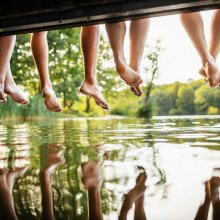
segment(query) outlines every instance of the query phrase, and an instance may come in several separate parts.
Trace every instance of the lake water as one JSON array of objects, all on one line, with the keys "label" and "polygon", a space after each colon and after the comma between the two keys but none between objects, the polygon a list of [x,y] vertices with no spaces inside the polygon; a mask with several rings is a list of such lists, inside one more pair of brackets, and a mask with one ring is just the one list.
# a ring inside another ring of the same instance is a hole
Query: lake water
[{"label": "lake water", "polygon": [[[100,219],[101,214],[104,219],[116,220],[120,213],[121,219],[133,219],[136,212],[136,219],[161,220],[193,220],[198,213],[199,207],[201,214],[210,205],[208,217],[196,219],[212,219],[213,209],[219,208],[218,203],[218,192],[220,169],[220,117],[157,117],[148,121],[143,119],[129,118],[68,119],[22,122],[1,122],[0,127],[0,219],[6,220],[19,219],[60,219],[69,220],[86,219],[89,212],[91,219]],[[201,207],[204,201],[209,205]]]}]

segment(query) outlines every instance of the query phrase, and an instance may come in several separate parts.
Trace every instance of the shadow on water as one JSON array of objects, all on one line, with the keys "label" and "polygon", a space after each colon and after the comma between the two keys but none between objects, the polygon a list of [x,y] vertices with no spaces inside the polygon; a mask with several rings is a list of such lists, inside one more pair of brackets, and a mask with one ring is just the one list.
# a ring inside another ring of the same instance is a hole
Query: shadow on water
[{"label": "shadow on water", "polygon": [[147,121],[132,118],[112,119],[86,119],[31,122],[24,123],[0,124],[0,219],[8,220],[19,219],[71,219],[120,219],[187,220],[194,219],[198,220],[220,219],[219,191],[220,179],[220,151],[219,118],[215,117],[178,117],[160,117]]}]

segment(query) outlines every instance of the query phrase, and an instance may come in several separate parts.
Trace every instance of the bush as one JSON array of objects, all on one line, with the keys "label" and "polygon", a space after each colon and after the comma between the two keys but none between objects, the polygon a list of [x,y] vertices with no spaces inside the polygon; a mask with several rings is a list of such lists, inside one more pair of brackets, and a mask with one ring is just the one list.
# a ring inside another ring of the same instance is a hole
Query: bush
[{"label": "bush", "polygon": [[207,111],[208,115],[218,115],[219,113],[219,109],[216,107],[211,106],[209,107],[208,108],[208,113]]},{"label": "bush", "polygon": [[144,118],[148,118],[152,117],[152,105],[148,103],[149,104],[143,104],[141,108],[138,110],[137,115],[139,117]]},{"label": "bush", "polygon": [[0,105],[0,118],[5,119],[9,119],[13,117],[23,118],[24,119],[30,117],[44,117],[42,118],[53,116],[56,114],[54,113],[53,113],[46,109],[45,105],[44,104],[42,96],[39,94],[37,94],[30,99],[30,103],[27,105],[22,105],[18,104],[13,101],[8,97],[7,102],[8,103]]}]

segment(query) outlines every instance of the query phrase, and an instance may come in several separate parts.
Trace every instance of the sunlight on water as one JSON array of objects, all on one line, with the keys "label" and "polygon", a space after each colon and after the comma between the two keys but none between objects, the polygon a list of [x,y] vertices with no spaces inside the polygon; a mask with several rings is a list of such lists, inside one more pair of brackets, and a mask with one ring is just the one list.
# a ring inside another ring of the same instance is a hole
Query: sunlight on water
[{"label": "sunlight on water", "polygon": [[[0,219],[11,219],[16,216],[20,219],[39,219],[40,217],[50,219],[87,219],[89,205],[106,219],[118,219],[118,215],[127,215],[127,219],[134,219],[135,208],[150,220],[187,220],[194,219],[205,198],[211,198],[220,184],[220,179],[212,177],[220,175],[220,157],[220,117],[156,117],[149,121],[132,118],[72,119],[18,123],[5,122],[0,125]],[[210,208],[209,220],[211,217],[213,208]],[[146,180],[147,188],[143,187]],[[134,185],[140,180],[141,184]]]}]

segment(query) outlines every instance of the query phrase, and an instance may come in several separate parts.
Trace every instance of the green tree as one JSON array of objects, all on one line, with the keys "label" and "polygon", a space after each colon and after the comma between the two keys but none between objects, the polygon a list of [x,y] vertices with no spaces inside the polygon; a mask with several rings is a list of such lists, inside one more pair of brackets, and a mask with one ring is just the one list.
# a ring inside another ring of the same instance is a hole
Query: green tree
[{"label": "green tree", "polygon": [[155,115],[168,115],[177,108],[177,96],[178,90],[181,84],[179,83],[173,83],[175,84],[168,85],[164,85],[158,86],[153,89],[152,94],[150,99],[153,106],[153,111]]},{"label": "green tree", "polygon": [[159,75],[159,56],[160,56],[163,49],[161,45],[161,40],[157,40],[155,46],[151,48],[147,47],[148,52],[149,51],[146,57],[147,58],[149,62],[149,66],[146,68],[144,69],[148,72],[146,73],[151,73],[150,78],[150,79],[147,83],[145,91],[145,96],[142,104],[140,109],[138,111],[138,116],[143,117],[149,117],[151,114],[151,108],[152,108],[150,103],[148,103],[150,96],[152,90],[154,85],[154,81]]},{"label": "green tree", "polygon": [[196,113],[199,114],[207,114],[209,113],[208,110],[210,106],[220,109],[220,89],[218,88],[211,88],[206,85],[203,85],[195,91],[195,101],[194,101],[196,108]]},{"label": "green tree", "polygon": [[178,91],[177,109],[179,110],[180,114],[185,115],[190,115],[195,113],[194,102],[194,91],[190,86],[184,86],[184,85],[180,87]]}]

